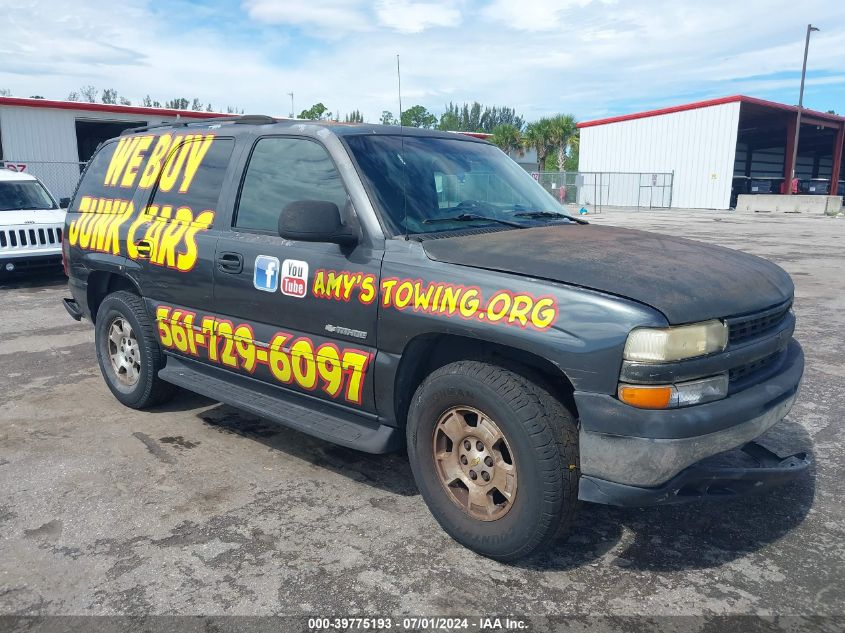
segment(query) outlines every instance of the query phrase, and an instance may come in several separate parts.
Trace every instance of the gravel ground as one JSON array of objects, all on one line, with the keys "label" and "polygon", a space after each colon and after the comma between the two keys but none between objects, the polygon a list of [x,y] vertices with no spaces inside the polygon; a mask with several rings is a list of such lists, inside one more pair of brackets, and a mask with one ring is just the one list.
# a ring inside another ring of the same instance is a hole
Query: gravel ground
[{"label": "gravel ground", "polygon": [[845,377],[845,309],[845,220],[824,217],[698,211],[608,212],[591,217],[597,223],[644,228],[741,249],[770,258],[790,271],[797,285],[798,332],[808,360],[803,389],[792,414],[766,437],[768,445],[785,453],[808,449],[817,462],[807,477],[777,491],[744,500],[650,509],[621,509],[583,504],[572,536],[544,555],[510,567],[478,557],[450,540],[431,517],[416,490],[403,455],[370,456],[319,441],[188,393],[149,413],[123,408],[109,393],[96,367],[91,324],[71,321],[59,302],[67,293],[63,276],[5,283],[0,294],[0,614],[294,614],[503,614],[543,615],[788,614],[842,615],[845,602],[845,472],[843,384]]}]

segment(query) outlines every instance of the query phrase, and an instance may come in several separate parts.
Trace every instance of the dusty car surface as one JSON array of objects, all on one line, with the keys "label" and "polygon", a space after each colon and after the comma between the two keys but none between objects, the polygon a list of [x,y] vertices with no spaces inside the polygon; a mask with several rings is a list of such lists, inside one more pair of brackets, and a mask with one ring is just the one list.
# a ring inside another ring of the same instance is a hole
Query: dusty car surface
[{"label": "dusty car surface", "polygon": [[[740,494],[777,484],[801,474],[810,462],[804,453],[782,458],[752,441],[787,415],[795,399],[803,370],[803,351],[794,339],[793,284],[782,268],[754,256],[679,238],[593,225],[569,216],[532,178],[491,144],[464,135],[384,126],[282,121],[258,116],[141,128],[105,143],[89,163],[68,211],[64,244],[71,297],[64,302],[70,315],[94,322],[97,354],[104,378],[118,401],[137,409],[163,402],[177,385],[338,444],[376,454],[406,446],[416,483],[431,512],[450,536],[483,555],[511,561],[541,549],[569,528],[579,500],[618,505],[650,505]],[[709,458],[740,447],[749,461],[713,464]]]}]

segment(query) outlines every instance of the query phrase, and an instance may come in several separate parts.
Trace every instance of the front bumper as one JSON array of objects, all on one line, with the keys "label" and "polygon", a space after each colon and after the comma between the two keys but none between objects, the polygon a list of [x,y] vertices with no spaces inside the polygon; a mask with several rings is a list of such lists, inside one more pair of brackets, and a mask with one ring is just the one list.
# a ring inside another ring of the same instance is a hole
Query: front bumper
[{"label": "front bumper", "polygon": [[[796,397],[804,366],[803,352],[797,342],[791,340],[779,372],[766,380],[719,401],[685,408],[655,411],[633,408],[608,395],[576,392],[575,397],[581,423],[580,436],[580,455],[582,479],[579,497],[585,500],[622,505],[637,505],[668,502],[663,499],[667,491],[678,493],[691,484],[701,483],[701,478],[713,482],[721,476],[713,467],[706,467],[706,471],[694,470],[694,465],[712,456],[744,445],[758,437],[788,414]],[[809,463],[805,456],[796,456],[796,460],[782,473],[767,470],[777,466],[768,458],[762,468],[758,466],[739,476],[734,468],[721,469],[724,481],[769,481],[776,483],[798,475]],[[759,490],[763,484],[749,487]]]},{"label": "front bumper", "polygon": [[21,273],[50,269],[61,270],[61,252],[57,254],[44,254],[38,253],[30,255],[20,254],[17,253],[13,256],[0,254],[0,274]]},{"label": "front bumper", "polygon": [[783,458],[754,442],[749,442],[740,449],[731,453],[731,457],[748,456],[754,460],[754,465],[738,465],[710,464],[707,459],[685,469],[664,484],[651,488],[632,486],[604,480],[589,476],[582,476],[579,482],[579,499],[595,503],[629,507],[676,504],[706,498],[724,498],[762,491],[781,485],[799,476],[807,470],[812,462],[807,453],[799,453]]}]

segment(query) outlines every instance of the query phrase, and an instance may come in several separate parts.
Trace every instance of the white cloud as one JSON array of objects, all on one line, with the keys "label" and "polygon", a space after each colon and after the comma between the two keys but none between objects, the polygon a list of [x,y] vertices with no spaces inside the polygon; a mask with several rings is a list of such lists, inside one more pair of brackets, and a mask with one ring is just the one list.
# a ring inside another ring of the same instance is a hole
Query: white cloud
[{"label": "white cloud", "polygon": [[[2,9],[4,25],[0,46],[0,88],[10,88],[15,95],[60,98],[86,84],[113,88],[137,102],[147,93],[161,100],[180,96],[272,114],[287,114],[291,105],[286,93],[295,92],[297,112],[320,100],[340,115],[357,108],[374,122],[384,108],[396,112],[396,53],[402,58],[403,99],[406,106],[420,103],[439,113],[448,102],[472,101],[513,106],[528,118],[559,112],[572,112],[582,119],[739,92],[793,102],[798,98],[795,74],[800,71],[804,32],[800,22],[818,21],[823,31],[812,36],[807,107],[845,111],[842,61],[845,57],[845,7],[818,0],[805,0],[796,24],[786,23],[779,17],[790,10],[788,2],[713,0],[705,4],[652,0],[614,4],[581,0],[554,4],[555,29],[543,31],[542,3],[512,3],[526,14],[514,22],[490,14],[508,3],[471,4],[468,0],[437,0],[329,3],[294,0],[283,5],[265,0],[246,0],[243,17],[256,28],[248,41],[235,39],[234,25],[222,20],[178,16],[170,5],[154,12],[146,0],[123,0],[119,6],[91,0],[42,0],[28,5],[14,4]],[[300,29],[306,29],[309,37],[297,39]],[[280,41],[292,43],[280,53]],[[794,93],[783,90],[795,83]]]},{"label": "white cloud", "polygon": [[588,6],[596,0],[495,0],[483,9],[482,15],[492,21],[512,29],[528,31],[547,31],[558,29],[565,20],[567,11]]},{"label": "white cloud", "polygon": [[437,26],[445,27],[458,26],[461,21],[461,13],[453,2],[415,2],[408,0],[380,0],[376,5],[376,14],[380,23],[399,32],[408,33],[419,33],[430,27]]},{"label": "white cloud", "polygon": [[372,31],[382,27],[402,33],[419,33],[431,27],[446,27],[458,25],[461,20],[461,13],[455,0],[429,0],[425,1],[403,0],[380,0],[370,3],[359,0],[244,0],[244,7],[252,18],[258,21],[273,24],[305,27],[314,36],[335,39],[338,35],[356,31]]},{"label": "white cloud", "polygon": [[323,36],[332,37],[339,32],[367,30],[373,26],[367,19],[364,2],[351,0],[245,0],[244,6],[251,17],[257,20],[274,24],[280,24],[311,27],[327,30],[323,32]]}]

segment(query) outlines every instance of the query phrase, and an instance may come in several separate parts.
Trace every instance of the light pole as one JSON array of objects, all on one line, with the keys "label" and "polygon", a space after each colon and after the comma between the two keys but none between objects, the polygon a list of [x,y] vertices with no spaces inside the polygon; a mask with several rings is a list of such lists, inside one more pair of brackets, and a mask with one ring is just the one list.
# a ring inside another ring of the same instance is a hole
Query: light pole
[{"label": "light pole", "polygon": [[803,104],[803,97],[809,45],[811,32],[821,30],[808,23],[806,34],[800,89],[796,124],[793,149],[791,177],[787,187],[787,191],[790,195],[794,192],[792,184],[796,176],[797,159],[800,134],[801,119]]},{"label": "light pole", "polygon": [[[293,119],[294,117],[294,93],[289,91],[288,95],[290,96],[291,100],[290,118]],[[803,85],[803,80],[802,82],[802,87]],[[802,90],[803,92],[803,87]]]}]

